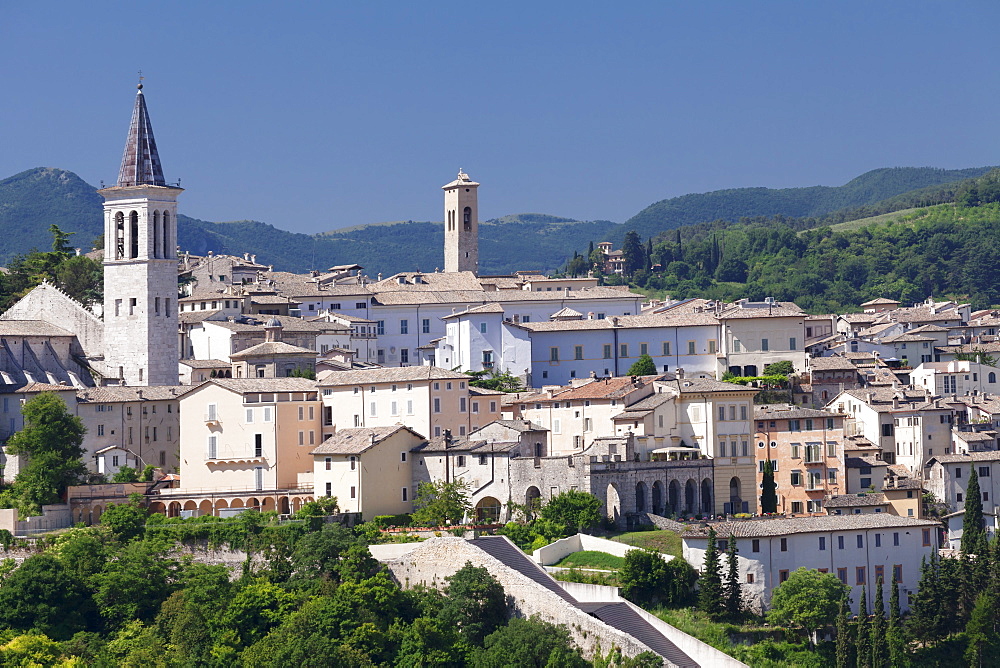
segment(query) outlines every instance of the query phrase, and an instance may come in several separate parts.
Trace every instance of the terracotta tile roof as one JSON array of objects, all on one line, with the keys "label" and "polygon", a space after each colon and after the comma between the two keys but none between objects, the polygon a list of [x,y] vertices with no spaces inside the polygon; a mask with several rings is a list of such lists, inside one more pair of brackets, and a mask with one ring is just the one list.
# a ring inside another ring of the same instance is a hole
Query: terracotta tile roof
[{"label": "terracotta tile roof", "polygon": [[286,377],[284,378],[245,378],[241,379],[221,378],[216,378],[205,381],[191,389],[200,389],[210,384],[214,384],[238,393],[263,393],[286,392],[317,392],[317,386],[316,381],[304,378]]},{"label": "terracotta tile roof", "polygon": [[375,383],[407,382],[437,380],[469,380],[469,376],[464,374],[437,367],[427,366],[410,366],[408,367],[389,367],[343,371],[332,371],[326,374],[320,379],[318,384],[322,387],[332,387],[350,385],[363,385]]},{"label": "terracotta tile roof", "polygon": [[495,303],[491,303],[472,307],[466,309],[440,318],[443,320],[473,314],[496,313],[503,314],[504,310],[503,307]]},{"label": "terracotta tile roof", "polygon": [[889,465],[886,461],[870,456],[855,456],[845,458],[845,466],[848,468],[859,468],[882,467],[886,467]]},{"label": "terracotta tile roof", "polygon": [[805,317],[805,313],[793,302],[776,302],[769,304],[762,302],[753,302],[745,301],[741,307],[740,302],[726,305],[718,316],[719,320],[745,318],[788,317]]},{"label": "terracotta tile roof", "polygon": [[862,507],[883,506],[888,504],[883,493],[869,493],[867,494],[845,494],[829,497],[825,499],[824,504],[826,508]]},{"label": "terracotta tile roof", "polygon": [[[556,402],[591,399],[616,399],[635,391],[639,386],[633,383],[631,377],[625,376],[621,377],[611,377],[593,380],[576,387],[569,387],[558,391],[550,398],[545,394],[540,394],[524,399],[533,402]],[[667,377],[666,375],[640,376],[643,385]]]},{"label": "terracotta tile roof", "polygon": [[318,445],[310,454],[314,455],[337,454],[361,454],[374,446],[400,431],[407,431],[421,441],[424,437],[402,424],[397,424],[391,426],[352,428],[342,429]]},{"label": "terracotta tile roof", "polygon": [[67,330],[42,320],[6,320],[0,319],[0,336],[29,336],[52,337],[71,337],[75,335]]},{"label": "terracotta tile roof", "polygon": [[[786,518],[768,518],[741,520],[713,524],[719,539],[733,536],[740,538],[779,536],[800,533],[828,532],[887,528],[903,528],[912,527],[919,528],[940,526],[940,522],[893,515],[886,513],[870,513]],[[682,537],[706,537],[708,532],[708,527],[697,526],[688,529],[682,533]]]},{"label": "terracotta tile roof", "polygon": [[808,408],[778,404],[766,404],[755,407],[754,416],[753,420],[771,420],[788,419],[819,418],[844,417],[843,414]]},{"label": "terracotta tile roof", "polygon": [[839,316],[850,323],[872,323],[879,317],[875,314],[858,313],[847,313]]},{"label": "terracotta tile roof", "polygon": [[565,331],[627,329],[637,329],[663,327],[698,326],[718,326],[718,321],[714,316],[704,313],[680,313],[670,314],[665,313],[623,316],[610,316],[604,319],[561,320],[557,321],[533,322],[513,324],[515,326],[528,331]]},{"label": "terracotta tile roof", "polygon": [[230,359],[242,359],[263,356],[290,355],[303,355],[316,356],[316,351],[289,344],[279,341],[274,341],[257,344],[237,353],[230,354]]},{"label": "terracotta tile roof", "polygon": [[813,357],[808,360],[808,364],[809,368],[819,371],[848,370],[856,370],[857,367],[847,358],[840,356],[825,356],[823,357]]},{"label": "terracotta tile roof", "polygon": [[875,299],[870,300],[861,304],[862,307],[867,306],[883,305],[896,304],[901,304],[901,302],[894,300],[880,297]]},{"label": "terracotta tile roof", "polygon": [[925,464],[925,468],[929,468],[935,461],[944,464],[967,463],[983,461],[987,462],[1000,461],[1000,451],[988,451],[984,452],[973,452],[962,454],[957,454],[937,455],[930,458]]},{"label": "terracotta tile roof", "polygon": [[109,386],[79,389],[76,393],[78,403],[105,403],[165,400],[177,399],[193,389],[193,386],[177,385],[179,386],[146,386],[142,387],[130,386]]},{"label": "terracotta tile roof", "polygon": [[12,390],[15,393],[31,393],[50,392],[73,391],[74,387],[71,385],[61,385],[38,382],[31,382]]},{"label": "terracotta tile roof", "polygon": [[217,368],[229,369],[233,366],[231,363],[215,359],[204,360],[182,359],[179,363],[194,369],[219,369]]}]

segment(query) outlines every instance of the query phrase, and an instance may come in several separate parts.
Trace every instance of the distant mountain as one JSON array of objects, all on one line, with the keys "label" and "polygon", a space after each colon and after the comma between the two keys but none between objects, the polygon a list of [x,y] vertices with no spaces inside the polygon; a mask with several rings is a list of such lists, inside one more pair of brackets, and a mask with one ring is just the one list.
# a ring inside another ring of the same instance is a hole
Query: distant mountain
[{"label": "distant mountain", "polygon": [[765,216],[814,217],[821,216],[843,209],[851,209],[876,203],[911,191],[981,176],[993,167],[986,167],[951,170],[932,168],[895,167],[872,170],[839,187],[821,186],[775,189],[761,187],[729,189],[697,194],[690,194],[660,201],[650,205],[628,220],[607,238],[620,244],[625,232],[635,229],[644,240],[685,225],[718,220],[737,221],[743,217]]},{"label": "distant mountain", "polygon": [[[410,270],[432,271],[443,266],[443,223],[410,221],[366,225],[312,235],[290,232],[259,221],[209,222],[183,215],[178,216],[178,242],[181,248],[200,255],[208,252],[240,254],[247,252],[258,254],[258,261],[273,265],[276,269],[299,272],[349,263],[362,264],[370,275]],[[0,264],[5,264],[15,255],[36,248],[44,251],[51,246],[50,223],[76,235],[70,241],[86,251],[102,231],[102,199],[91,186],[70,171],[38,167],[0,181],[0,228],[6,233],[0,236]],[[564,264],[568,248],[587,247],[590,240],[602,238],[616,225],[609,221],[581,222],[544,214],[518,214],[480,223],[480,269],[484,274],[509,273],[518,269],[552,271]]]}]

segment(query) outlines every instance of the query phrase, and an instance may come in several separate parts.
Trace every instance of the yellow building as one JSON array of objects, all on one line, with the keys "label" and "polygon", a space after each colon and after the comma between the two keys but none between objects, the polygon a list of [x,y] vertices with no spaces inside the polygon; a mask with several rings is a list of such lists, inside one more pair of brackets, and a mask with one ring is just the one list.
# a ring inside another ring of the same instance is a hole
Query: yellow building
[{"label": "yellow building", "polygon": [[314,483],[317,496],[337,497],[341,512],[359,512],[366,521],[377,515],[400,514],[410,512],[415,491],[412,487],[411,449],[424,443],[424,437],[400,423],[392,426],[342,429],[312,450],[314,465]]}]

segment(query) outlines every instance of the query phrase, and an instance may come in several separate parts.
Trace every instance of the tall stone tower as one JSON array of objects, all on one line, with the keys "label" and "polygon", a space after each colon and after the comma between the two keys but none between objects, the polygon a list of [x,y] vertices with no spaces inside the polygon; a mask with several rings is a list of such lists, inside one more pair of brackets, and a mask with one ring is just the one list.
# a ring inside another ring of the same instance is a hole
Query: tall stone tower
[{"label": "tall stone tower", "polygon": [[446,272],[470,271],[478,275],[478,203],[477,190],[480,184],[473,181],[460,169],[456,180],[443,186],[445,207],[445,258],[444,267]]},{"label": "tall stone tower", "polygon": [[123,382],[128,385],[177,385],[178,379],[177,254],[176,199],[183,189],[166,185],[140,82],[117,184],[99,191],[104,198],[104,334],[106,383]]}]

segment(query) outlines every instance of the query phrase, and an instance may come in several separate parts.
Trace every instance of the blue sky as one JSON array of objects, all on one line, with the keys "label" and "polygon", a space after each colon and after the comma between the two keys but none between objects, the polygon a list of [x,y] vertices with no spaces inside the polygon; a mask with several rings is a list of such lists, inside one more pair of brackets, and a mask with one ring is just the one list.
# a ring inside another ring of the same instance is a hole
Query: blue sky
[{"label": "blue sky", "polygon": [[888,166],[969,167],[1000,163],[1000,133],[997,129],[1000,2],[843,2],[561,2],[447,3],[345,2],[0,3],[0,179],[39,165],[71,169],[92,184],[115,180],[131,111],[138,68],[143,70],[146,97],[167,179],[183,181],[182,212],[208,220],[256,219],[303,233],[387,220],[440,220],[442,186],[461,167],[480,183],[481,218],[529,211],[622,222],[654,200],[729,187],[839,185],[869,169]]}]

